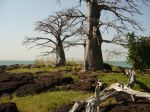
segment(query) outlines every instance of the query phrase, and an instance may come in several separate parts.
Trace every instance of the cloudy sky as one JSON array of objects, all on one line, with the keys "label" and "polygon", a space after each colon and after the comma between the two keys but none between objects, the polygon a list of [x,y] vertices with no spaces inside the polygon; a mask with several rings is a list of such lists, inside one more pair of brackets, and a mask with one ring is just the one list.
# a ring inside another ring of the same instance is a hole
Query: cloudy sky
[{"label": "cloudy sky", "polygon": [[[36,21],[42,20],[47,18],[47,17],[55,12],[64,8],[67,8],[72,7],[78,5],[78,0],[64,0],[64,2],[60,4],[56,3],[56,0],[0,0],[0,60],[34,60],[42,51],[42,49],[33,49],[29,50],[24,46],[22,44],[23,39],[24,40],[25,36],[31,36],[37,34],[34,30],[35,25]],[[136,17],[139,22],[141,22],[145,29],[145,31],[141,33],[143,34],[141,35],[150,35],[150,8],[146,7],[144,7],[142,11],[144,15]],[[66,50],[66,57],[72,59],[83,59],[83,48],[81,47],[76,47],[68,50]],[[103,50],[108,49],[116,49],[111,47],[113,46],[103,45]],[[123,56],[116,60],[122,60],[126,59]],[[81,8],[85,9],[86,8],[85,4],[82,4]],[[112,32],[108,32],[110,33],[105,37],[110,37]],[[108,57],[104,55],[105,61]],[[54,55],[53,55],[49,57],[54,57]]]}]

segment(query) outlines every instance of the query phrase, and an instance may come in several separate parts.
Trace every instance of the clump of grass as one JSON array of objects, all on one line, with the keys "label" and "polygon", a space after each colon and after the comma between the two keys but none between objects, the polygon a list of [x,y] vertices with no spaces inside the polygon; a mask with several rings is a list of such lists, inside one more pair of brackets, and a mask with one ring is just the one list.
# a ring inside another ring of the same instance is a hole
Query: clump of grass
[{"label": "clump of grass", "polygon": [[44,67],[42,66],[53,66],[57,63],[54,61],[56,59],[48,59],[40,58],[42,59],[37,59],[34,61],[34,65],[40,66]]},{"label": "clump of grass", "polygon": [[[113,83],[121,82],[127,84],[128,80],[128,77],[126,75],[119,73],[101,73],[98,75],[98,79],[103,81],[108,85],[112,84]],[[145,91],[149,92],[150,90],[150,80],[149,82],[150,75],[147,74],[146,76],[146,74],[144,75],[137,74],[136,79],[137,80],[134,85],[133,89],[141,91]]]},{"label": "clump of grass", "polygon": [[137,81],[135,83],[134,89],[138,89],[137,90],[150,92],[150,80],[149,82],[150,75],[147,74],[143,75],[139,75],[138,73],[137,77]]},{"label": "clump of grass", "polygon": [[99,75],[98,79],[102,80],[103,81],[108,85],[112,84],[113,83],[122,82],[123,83],[127,83],[128,79],[127,76],[123,75],[124,74],[112,73],[104,73],[100,75]]},{"label": "clump of grass", "polygon": [[20,112],[52,112],[55,108],[65,105],[63,104],[67,104],[75,100],[84,99],[92,95],[90,93],[86,93],[86,94],[82,92],[68,91],[64,92],[66,91],[59,91],[57,92],[51,92],[43,93],[36,95],[32,96],[20,97],[15,97],[12,101],[16,103],[18,108]]},{"label": "clump of grass", "polygon": [[50,71],[50,68],[48,67],[44,67],[40,68],[21,68],[8,71],[11,73],[22,73],[29,72],[34,73],[42,71],[46,71],[44,72],[49,71]]},{"label": "clump of grass", "polygon": [[102,107],[112,104],[117,104],[119,102],[114,98],[110,98],[105,101],[101,103],[100,104],[101,108]]},{"label": "clump of grass", "polygon": [[67,73],[69,74],[64,74],[64,77],[68,78],[66,77],[71,77],[74,81],[78,81],[79,79],[79,77],[78,76],[71,73]]},{"label": "clump of grass", "polygon": [[4,96],[0,98],[0,102],[9,102],[10,101],[10,97],[8,96]]},{"label": "clump of grass", "polygon": [[117,66],[111,65],[112,69],[112,71],[122,71],[122,68],[119,66]]},{"label": "clump of grass", "polygon": [[45,62],[43,59],[37,59],[34,61],[34,65],[41,66],[45,66],[46,63]]},{"label": "clump of grass", "polygon": [[33,68],[22,68],[10,70],[7,72],[14,73],[21,73],[30,72],[34,74],[34,73],[39,72],[43,72],[56,71],[61,71],[69,69],[71,70],[71,67],[69,66],[65,66],[57,67],[45,66],[47,67]]},{"label": "clump of grass", "polygon": [[66,64],[68,66],[77,66],[79,64],[77,62],[73,61],[67,61]]}]

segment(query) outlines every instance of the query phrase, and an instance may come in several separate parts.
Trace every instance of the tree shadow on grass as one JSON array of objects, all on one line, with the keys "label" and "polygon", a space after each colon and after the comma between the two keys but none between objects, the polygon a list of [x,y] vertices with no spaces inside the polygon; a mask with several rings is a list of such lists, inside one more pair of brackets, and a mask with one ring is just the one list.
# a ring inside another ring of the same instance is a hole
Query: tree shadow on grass
[{"label": "tree shadow on grass", "polygon": [[134,82],[139,85],[144,91],[149,92],[150,92],[150,88],[146,86],[143,82],[138,81]]}]

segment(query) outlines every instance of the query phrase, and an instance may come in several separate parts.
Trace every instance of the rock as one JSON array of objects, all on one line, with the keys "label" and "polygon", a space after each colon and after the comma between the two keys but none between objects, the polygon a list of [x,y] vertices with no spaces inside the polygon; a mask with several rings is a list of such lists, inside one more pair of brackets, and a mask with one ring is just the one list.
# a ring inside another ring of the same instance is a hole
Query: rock
[{"label": "rock", "polygon": [[12,82],[8,82],[0,83],[0,94],[5,93],[11,93],[17,89],[19,86],[20,88],[21,83],[17,81],[10,81]]},{"label": "rock", "polygon": [[123,92],[119,92],[113,96],[115,97],[117,101],[129,101],[127,102],[132,101],[131,97],[132,96],[128,94]]},{"label": "rock", "polygon": [[12,74],[13,76],[11,80],[14,81],[20,81],[24,83],[26,83],[27,81],[27,83],[34,80],[34,78],[33,74],[29,72],[24,72],[26,73],[22,73]]},{"label": "rock", "polygon": [[[111,105],[111,104],[107,106],[100,107],[100,112],[150,112],[150,103],[142,102],[135,103],[131,102],[129,102],[125,104],[115,104]],[[53,111],[56,112],[69,112],[72,107],[74,104],[74,102],[71,102],[71,103],[63,105],[64,106],[58,107]],[[83,108],[79,108],[79,109],[75,111],[77,112],[85,112],[85,109],[83,105]]]},{"label": "rock", "polygon": [[144,103],[127,103],[129,104],[124,104],[118,105],[120,104],[116,105],[111,105],[101,108],[100,107],[100,112],[150,112],[150,104]]},{"label": "rock", "polygon": [[69,112],[70,108],[71,109],[75,102],[70,102],[72,103],[66,104],[64,105],[55,109],[54,112]]},{"label": "rock", "polygon": [[89,79],[84,79],[79,81],[74,84],[74,88],[75,90],[84,91],[94,91],[95,89],[96,83],[96,79],[88,78]]},{"label": "rock", "polygon": [[16,90],[16,95],[19,96],[25,96],[27,95],[40,93],[47,90],[50,90],[55,87],[55,85],[59,84],[59,78],[55,78],[52,76],[45,75],[43,76],[42,74],[41,76],[37,76],[37,77],[34,82],[34,83],[27,84],[22,86]]},{"label": "rock", "polygon": [[6,70],[7,66],[6,65],[2,65],[1,67],[0,65],[0,73],[4,73]]},{"label": "rock", "polygon": [[75,89],[74,84],[69,84],[61,86],[61,90],[65,90],[64,91]]},{"label": "rock", "polygon": [[144,69],[144,73],[149,74],[150,76],[150,69]]},{"label": "rock", "polygon": [[17,64],[13,64],[15,65],[11,65],[6,68],[8,70],[19,69],[21,65]]},{"label": "rock", "polygon": [[0,75],[0,83],[7,82],[16,81],[27,82],[35,79],[34,78],[34,77],[32,73],[27,73],[29,72],[25,73],[21,73],[15,74],[4,73]]},{"label": "rock", "polygon": [[0,94],[5,93],[13,93],[16,89],[25,84],[30,83],[34,81],[34,78],[32,74],[30,73],[21,73],[19,74],[6,74],[0,75]]},{"label": "rock", "polygon": [[58,85],[65,85],[74,83],[74,81],[72,77],[61,77],[60,80],[60,84]]},{"label": "rock", "polygon": [[70,77],[63,77],[59,75],[54,75],[50,74],[52,75],[45,75],[37,76],[37,78],[36,78],[34,83],[27,84],[22,86],[16,90],[16,95],[19,96],[25,96],[31,94],[35,94],[40,93],[44,91],[53,91],[57,89],[56,87],[55,89],[55,86],[64,85],[68,84],[73,83],[73,79]]},{"label": "rock", "polygon": [[107,71],[111,72],[112,70],[112,69],[111,65],[110,65],[106,63],[102,64],[104,65],[104,67],[106,70]]},{"label": "rock", "polygon": [[28,84],[24,85],[16,90],[16,96],[23,96],[30,95],[33,94],[31,95],[38,93],[39,93],[45,90],[44,85],[40,84],[32,83],[33,84]]},{"label": "rock", "polygon": [[38,71],[34,73],[37,75],[42,75],[47,73],[47,71]]},{"label": "rock", "polygon": [[9,103],[0,103],[0,112],[19,112],[15,103],[7,102]]},{"label": "rock", "polygon": [[0,83],[7,82],[11,81],[12,77],[12,75],[7,73],[1,73],[0,76]]},{"label": "rock", "polygon": [[30,69],[32,66],[32,64],[29,64],[25,65],[27,64],[23,65],[22,64],[21,68],[26,68]]},{"label": "rock", "polygon": [[57,76],[53,75],[49,76],[51,75],[41,75],[40,77],[39,75],[35,81],[37,84],[46,85],[46,86],[50,86],[50,87],[55,85],[59,85],[60,77],[59,75],[55,75]]},{"label": "rock", "polygon": [[0,97],[0,99],[4,101],[11,100],[13,97],[13,95],[8,93],[3,93]]}]

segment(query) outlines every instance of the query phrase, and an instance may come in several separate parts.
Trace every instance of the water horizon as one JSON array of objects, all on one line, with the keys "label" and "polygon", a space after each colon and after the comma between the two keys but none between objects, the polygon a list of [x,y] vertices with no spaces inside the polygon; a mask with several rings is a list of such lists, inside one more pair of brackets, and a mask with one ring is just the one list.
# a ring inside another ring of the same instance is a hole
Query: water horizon
[{"label": "water horizon", "polygon": [[34,64],[34,60],[0,60],[0,65],[4,65],[8,66],[18,64],[26,64],[24,65],[29,64]]},{"label": "water horizon", "polygon": [[[8,66],[18,64],[26,64],[24,65],[30,64],[34,64],[35,60],[0,60],[0,66],[4,65]],[[130,69],[131,65],[126,62],[128,61],[104,61],[104,62],[109,64],[112,65],[124,67],[129,67]]]}]

